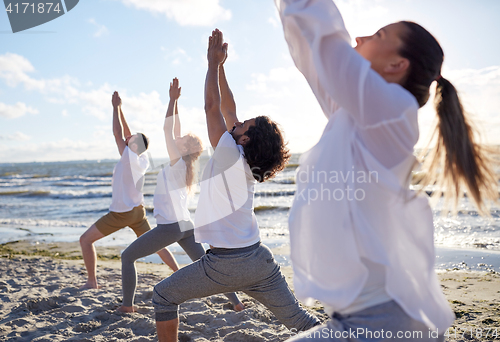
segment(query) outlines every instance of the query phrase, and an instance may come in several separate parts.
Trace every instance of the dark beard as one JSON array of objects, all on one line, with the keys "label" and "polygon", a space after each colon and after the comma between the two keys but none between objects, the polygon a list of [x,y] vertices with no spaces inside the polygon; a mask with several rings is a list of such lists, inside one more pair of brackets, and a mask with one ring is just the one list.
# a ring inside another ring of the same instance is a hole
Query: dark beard
[{"label": "dark beard", "polygon": [[243,135],[244,134],[237,135],[233,133],[234,129],[230,132],[230,133],[233,138],[238,145],[239,138],[240,139]]}]

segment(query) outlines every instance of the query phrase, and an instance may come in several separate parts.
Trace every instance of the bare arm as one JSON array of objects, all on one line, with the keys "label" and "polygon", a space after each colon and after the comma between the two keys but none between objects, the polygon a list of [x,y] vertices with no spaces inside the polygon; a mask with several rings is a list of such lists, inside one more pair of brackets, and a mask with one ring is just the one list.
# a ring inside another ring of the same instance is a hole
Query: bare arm
[{"label": "bare arm", "polygon": [[[180,119],[178,113],[178,101],[175,102],[174,111],[174,138],[178,138],[181,137],[181,126]],[[179,92],[180,90],[182,88],[179,88]]]},{"label": "bare arm", "polygon": [[214,30],[209,40],[208,55],[207,53],[208,63],[208,68],[205,86],[205,108],[209,138],[212,146],[215,149],[221,137],[227,130],[221,110],[221,99],[219,89],[219,66],[224,59],[225,52],[223,49],[221,36],[219,30]]},{"label": "bare arm", "polygon": [[126,138],[132,135],[128,125],[125,119],[123,111],[121,105],[120,105],[119,109],[121,121],[123,126],[123,131],[125,139]]},{"label": "bare arm", "polygon": [[121,116],[119,112],[121,111],[121,100],[117,92],[115,92],[112,97],[113,113],[113,132],[115,139],[120,155],[122,155],[126,145],[124,138],[124,132],[121,120]]},{"label": "bare arm", "polygon": [[[219,68],[219,84],[221,95],[221,110],[226,123],[226,127],[228,131],[232,129],[235,122],[239,122],[236,113],[236,105],[234,99],[233,94],[227,82],[223,65],[222,63]],[[227,51],[227,43],[223,45],[225,45]]]},{"label": "bare arm", "polygon": [[167,149],[170,159],[170,166],[174,165],[182,156],[176,145],[174,135],[174,110],[177,105],[177,101],[180,95],[181,88],[179,86],[178,78],[174,78],[172,83],[170,83],[170,87],[169,92],[170,99],[165,119],[164,126],[165,142],[166,140]]}]

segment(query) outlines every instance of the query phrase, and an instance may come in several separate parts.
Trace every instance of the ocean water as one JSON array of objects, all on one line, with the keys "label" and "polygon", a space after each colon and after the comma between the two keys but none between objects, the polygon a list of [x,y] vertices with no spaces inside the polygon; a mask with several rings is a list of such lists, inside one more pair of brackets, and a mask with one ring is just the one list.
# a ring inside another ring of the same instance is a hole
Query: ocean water
[{"label": "ocean water", "polygon": [[[88,161],[41,163],[0,164],[0,243],[27,238],[42,241],[78,241],[79,236],[98,219],[107,212],[111,201],[111,185],[112,173],[116,160]],[[438,257],[435,265],[442,268],[451,267],[485,269],[493,267],[496,271],[500,270],[500,207],[491,208],[491,218],[481,217],[466,197],[459,202],[458,216],[442,217],[439,202],[434,211],[435,221],[435,241]],[[289,166],[271,181],[256,185],[255,210],[263,242],[273,248],[279,262],[284,265],[288,264],[288,239],[287,218],[295,192],[295,173],[299,155],[294,155]],[[144,193],[148,219],[153,228],[156,223],[153,215],[153,197],[159,165],[167,161],[153,160],[155,167],[146,174]],[[110,245],[125,246],[134,240],[135,236],[129,228],[98,241],[97,245]],[[198,190],[195,186],[188,205],[193,218],[198,199]],[[177,244],[170,249],[180,258],[178,262],[185,263],[190,262]],[[202,170],[209,157],[201,157],[197,170]],[[152,256],[149,261],[160,261]]]}]

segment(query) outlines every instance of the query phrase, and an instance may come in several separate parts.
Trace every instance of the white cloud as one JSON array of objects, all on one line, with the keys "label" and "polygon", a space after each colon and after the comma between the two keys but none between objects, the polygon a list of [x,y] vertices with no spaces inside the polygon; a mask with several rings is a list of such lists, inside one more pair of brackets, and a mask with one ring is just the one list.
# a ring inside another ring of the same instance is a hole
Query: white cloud
[{"label": "white cloud", "polygon": [[[275,68],[265,74],[259,73],[253,74],[251,82],[247,85],[247,89],[256,96],[260,103],[251,107],[244,111],[245,119],[260,115],[269,115],[282,125],[290,142],[290,146],[295,152],[303,151],[311,147],[319,138],[326,123],[321,110],[305,79],[295,67]],[[445,67],[443,71],[443,76],[451,81],[459,91],[464,106],[488,143],[500,144],[500,65],[482,69],[449,70]],[[435,85],[431,85],[431,98],[428,102],[419,112],[420,139],[416,147],[423,147],[427,142],[435,126],[437,117],[434,108],[434,97]]]},{"label": "white cloud", "polygon": [[183,26],[211,26],[220,21],[229,20],[231,17],[231,11],[221,7],[218,0],[120,0],[125,4],[143,10],[166,15],[167,18],[175,20],[179,24]]},{"label": "white cloud", "polygon": [[106,159],[110,156],[117,155],[115,143],[110,133],[108,139],[88,139],[84,141],[75,141],[68,139],[62,139],[58,141],[38,143],[38,142],[9,145],[0,145],[0,160],[8,160],[12,162],[52,161],[79,160],[87,159],[91,160],[100,159]]},{"label": "white cloud", "polygon": [[247,89],[259,93],[268,98],[282,98],[291,96],[297,88],[298,85],[306,82],[303,76],[295,66],[286,68],[282,67],[273,69],[267,74],[257,73],[252,74],[252,79],[251,84],[247,85]]},{"label": "white cloud", "polygon": [[[165,59],[171,62],[172,65],[179,65],[186,61],[188,62],[192,61],[192,59],[187,53],[184,49],[183,49],[179,47],[175,49],[175,50],[167,52],[165,55]],[[167,49],[163,47],[161,47],[162,52],[163,51],[167,51]]]},{"label": "white cloud", "polygon": [[13,134],[5,136],[6,135],[0,135],[0,140],[15,141],[26,141],[31,139],[31,137],[21,132],[18,131]]},{"label": "white cloud", "polygon": [[105,83],[97,89],[86,91],[76,90],[72,97],[67,99],[69,103],[83,103],[82,111],[86,114],[96,117],[101,120],[105,120],[111,117],[112,112],[111,99],[112,94],[114,90],[109,84]]},{"label": "white cloud", "polygon": [[280,124],[284,130],[286,138],[289,142],[289,148],[295,152],[302,152],[313,146],[319,139],[326,123],[326,119],[316,99],[302,74],[293,66],[286,68],[277,68],[270,70],[267,74],[257,73],[252,75],[252,81],[247,85],[247,89],[258,99],[259,103],[243,111],[240,120],[246,119],[261,115],[266,115]]},{"label": "white cloud", "polygon": [[268,19],[268,23],[269,23],[274,27],[276,28],[279,27],[279,21],[276,19],[272,17],[269,17]]},{"label": "white cloud", "polygon": [[99,24],[95,21],[96,20],[92,18],[88,20],[88,22],[95,26],[98,29],[94,32],[93,36],[96,37],[100,37],[109,33],[109,32],[106,26],[101,24]]},{"label": "white cloud", "polygon": [[76,79],[69,76],[62,76],[61,78],[53,79],[37,79],[33,78],[28,74],[35,72],[35,69],[28,59],[20,55],[11,53],[0,55],[0,79],[4,79],[7,85],[11,87],[17,87],[20,83],[27,90],[32,90],[39,91],[43,93],[58,93],[67,97],[71,97],[75,91],[75,87],[79,86],[79,83]]},{"label": "white cloud", "polygon": [[[64,105],[69,104],[77,104],[82,108],[82,112],[110,123],[112,114],[111,97],[114,87],[106,83],[97,88],[89,89],[89,85],[81,86],[79,81],[68,76],[49,80],[32,78],[28,73],[36,71],[28,60],[21,56],[13,54],[0,55],[0,59],[13,68],[17,73],[9,72],[1,63],[0,68],[0,78],[13,87],[19,86],[37,91],[45,96],[48,102]],[[9,160],[13,162],[88,159],[101,159],[116,155],[116,148],[110,127],[106,125],[96,125],[92,142],[62,140],[58,142],[18,144],[5,149],[0,147],[0,160]],[[125,90],[120,90],[124,113],[130,127],[133,132],[141,131],[150,136],[152,142],[150,150],[155,158],[166,158],[163,131],[163,122],[167,105],[161,101],[159,92],[153,91],[149,93],[130,94]],[[181,121],[190,125],[184,127],[183,132],[191,131],[201,137],[204,142],[208,144],[208,137],[206,131],[205,114],[203,108],[180,106],[179,109]],[[21,103],[11,106],[0,103],[0,117],[18,117],[27,113],[37,113],[36,110]],[[6,139],[22,141],[24,136],[17,134],[9,137],[5,136],[0,137],[5,145]],[[61,116],[68,115],[68,109],[61,109]],[[34,88],[28,86],[32,84],[39,84],[43,86]]]},{"label": "white cloud", "polygon": [[380,28],[388,24],[388,17],[391,13],[390,8],[386,0],[380,0],[376,1],[370,0],[338,0],[336,3],[344,21],[346,27],[354,42],[354,38],[357,36],[364,36],[373,34]]},{"label": "white cloud", "polygon": [[[20,84],[24,85],[25,89],[33,89],[30,85],[37,84],[41,86],[33,88],[46,96],[46,100],[51,103],[62,104],[80,104],[83,112],[86,114],[96,117],[101,120],[106,120],[110,118],[112,113],[111,100],[111,95],[115,89],[110,84],[105,83],[98,88],[89,90],[82,89],[80,82],[76,79],[69,76],[65,76],[55,79],[36,79],[27,74],[27,72],[33,72],[34,68],[28,60],[21,56],[13,54],[0,55],[0,62],[4,61],[16,72],[8,71],[0,65],[0,79],[3,78],[9,86],[15,87]],[[136,124],[154,117],[154,113],[163,113],[166,109],[166,105],[161,102],[159,94],[155,91],[148,94],[142,93],[135,96],[128,96],[126,91],[120,93],[123,104],[124,112],[128,113],[127,119],[132,120],[137,118]],[[19,103],[15,106],[8,106],[0,107],[0,116],[11,117],[16,117],[22,115],[26,112],[36,113],[34,109],[23,104]]]},{"label": "white cloud", "polygon": [[[154,159],[168,158],[163,129],[165,114],[168,105],[152,100],[157,104],[152,104],[150,108],[143,107],[142,102],[153,97],[151,94],[144,94],[143,98],[137,97],[131,98],[127,98],[127,101],[123,100],[124,104],[124,112],[127,117],[129,125],[134,132],[142,132],[148,136],[151,142],[150,146],[148,150]],[[209,142],[206,125],[206,119],[204,109],[197,107],[186,107],[179,103],[179,116],[181,121],[182,135],[191,132],[200,137],[203,142],[205,147],[208,146]],[[130,121],[128,118],[135,109],[136,108],[140,111]],[[106,134],[111,134],[109,128],[105,128]],[[125,103],[129,104],[126,108]]]},{"label": "white cloud", "polygon": [[0,78],[4,79],[8,86],[14,87],[21,83],[28,89],[40,89],[44,86],[39,82],[35,80],[30,78],[27,74],[35,70],[31,63],[24,57],[19,55],[10,53],[5,54],[0,56]]},{"label": "white cloud", "polygon": [[38,113],[38,110],[28,106],[22,102],[18,102],[14,105],[7,105],[3,103],[0,102],[0,117],[9,118],[17,118],[23,116],[27,113],[36,114]]},{"label": "white cloud", "polygon": [[21,132],[18,131],[13,134],[6,136],[1,136],[2,139],[17,141],[26,141],[31,139],[31,137]]},{"label": "white cloud", "polygon": [[[237,44],[236,44],[232,41],[230,37],[225,36],[224,39],[225,42],[228,43],[228,53],[227,51],[228,56],[226,62],[224,63],[230,63],[239,60],[240,57],[238,53],[236,48]],[[205,58],[206,60],[206,56],[205,54]]]},{"label": "white cloud", "polygon": [[[30,76],[29,73],[34,73],[35,69],[29,61],[21,55],[9,53],[0,56],[0,79],[4,79],[8,86],[12,87],[23,86],[27,90],[33,90],[45,95],[48,102],[58,104],[81,104],[83,112],[103,120],[109,116],[111,106],[110,101],[113,90],[110,85],[106,83],[96,89],[90,90],[82,90],[80,82],[76,79],[67,75],[58,78],[50,79],[37,79]],[[15,108],[10,107],[1,112],[4,116],[16,117],[12,115],[20,116],[20,113],[29,112],[33,112],[34,109],[18,103]]]}]

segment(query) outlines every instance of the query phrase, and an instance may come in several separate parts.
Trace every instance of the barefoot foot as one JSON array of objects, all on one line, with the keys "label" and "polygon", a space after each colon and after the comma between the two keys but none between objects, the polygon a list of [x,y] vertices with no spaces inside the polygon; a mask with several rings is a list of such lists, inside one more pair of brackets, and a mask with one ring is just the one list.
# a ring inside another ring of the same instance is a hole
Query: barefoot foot
[{"label": "barefoot foot", "polygon": [[238,304],[234,306],[234,310],[238,312],[245,310],[245,305],[244,307],[243,303],[239,302],[241,303],[238,303]]},{"label": "barefoot foot", "polygon": [[122,305],[116,309],[116,311],[124,313],[128,313],[137,312],[138,308],[135,306],[124,306]]},{"label": "barefoot foot", "polygon": [[80,290],[91,289],[100,289],[101,287],[96,284],[98,283],[94,282],[91,282],[87,281],[84,285],[79,288]]}]

